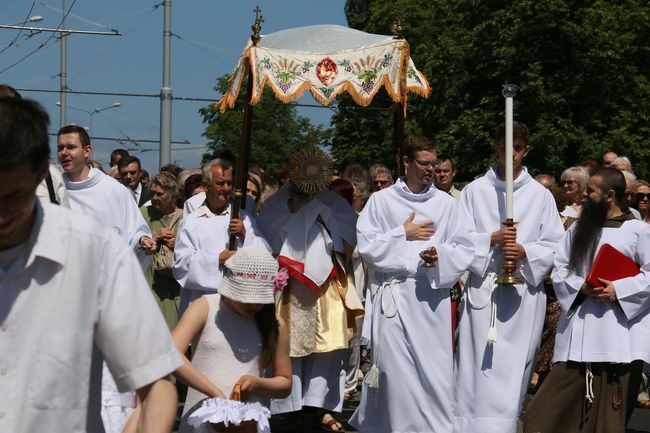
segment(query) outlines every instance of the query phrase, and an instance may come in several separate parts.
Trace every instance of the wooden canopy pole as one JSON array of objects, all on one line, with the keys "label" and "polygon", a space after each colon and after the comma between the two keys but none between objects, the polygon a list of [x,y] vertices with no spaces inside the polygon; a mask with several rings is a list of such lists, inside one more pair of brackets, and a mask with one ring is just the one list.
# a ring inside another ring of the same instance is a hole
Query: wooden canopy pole
[{"label": "wooden canopy pole", "polygon": [[397,170],[400,176],[405,176],[405,168],[404,163],[401,157],[403,154],[405,137],[404,136],[404,104],[400,102],[398,103],[393,103],[393,127],[394,131],[393,138],[397,161]]},{"label": "wooden canopy pole", "polygon": [[[393,112],[393,139],[397,162],[396,167],[399,176],[405,176],[405,167],[402,158],[404,147],[405,104],[406,82],[405,75],[400,78],[400,102],[395,102],[392,104]],[[394,35],[394,39],[404,39],[403,30],[398,9],[394,9],[394,19],[391,30]],[[404,65],[403,64],[401,70],[405,71]]]},{"label": "wooden canopy pole", "polygon": [[[245,208],[246,200],[246,189],[248,177],[252,115],[253,78],[252,70],[249,58],[247,59],[244,73],[248,75],[246,103],[244,110],[242,132],[239,155],[236,174],[232,192],[233,198],[231,216],[231,220],[240,218],[240,209]],[[261,39],[260,32],[263,18],[260,14],[261,10],[258,5],[254,11],[256,15],[256,19],[254,24],[251,28],[253,32],[251,39],[255,47]],[[228,248],[231,252],[236,250],[236,235],[231,234],[229,238],[229,244]]]}]

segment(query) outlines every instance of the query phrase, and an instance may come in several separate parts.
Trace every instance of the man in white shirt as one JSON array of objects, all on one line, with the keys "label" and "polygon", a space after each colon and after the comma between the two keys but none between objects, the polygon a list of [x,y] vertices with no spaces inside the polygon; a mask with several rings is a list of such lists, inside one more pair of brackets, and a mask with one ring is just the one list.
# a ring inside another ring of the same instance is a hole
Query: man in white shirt
[{"label": "man in white shirt", "polygon": [[178,233],[174,250],[173,275],[181,286],[181,299],[179,309],[179,318],[191,302],[205,294],[217,292],[223,277],[223,263],[236,252],[228,250],[229,236],[234,233],[237,238],[237,247],[255,245],[269,249],[265,241],[260,237],[252,219],[247,211],[241,210],[239,219],[231,219],[231,201],[233,170],[230,162],[222,159],[214,159],[203,166],[203,177],[207,185],[204,202],[192,213],[184,217]]},{"label": "man in white shirt", "polygon": [[[636,401],[643,361],[650,362],[650,226],[635,219],[630,212],[623,209],[625,181],[620,171],[613,168],[602,168],[589,178],[587,192],[588,196],[579,219],[569,229],[560,244],[555,260],[552,276],[554,288],[562,308],[562,314],[558,326],[553,362],[557,363],[527,409],[524,419],[525,432],[558,433],[578,431],[604,433],[623,433]],[[638,264],[642,270],[639,274],[610,281],[600,279],[597,288],[585,281],[595,256],[604,244],[608,244]]]},{"label": "man in white shirt", "polygon": [[[76,125],[68,125],[59,130],[57,140],[57,155],[64,172],[63,178],[66,186],[72,211],[92,217],[114,229],[123,239],[127,241],[141,262],[142,269],[146,269],[158,245],[152,240],[150,230],[130,192],[116,180],[89,165],[89,159],[92,153],[92,145],[85,129]],[[107,433],[120,432],[134,409],[136,402],[134,393],[119,393],[114,379],[105,366],[102,381],[102,402],[103,406],[102,415]]]},{"label": "man in white shirt", "polygon": [[[116,378],[121,390],[136,389],[142,402],[142,410],[137,427],[138,432],[171,432],[176,410],[176,397],[173,385],[163,378],[182,364],[165,323],[152,297],[136,260],[124,242],[111,229],[92,219],[61,207],[38,201],[34,190],[47,173],[49,156],[48,117],[42,107],[31,101],[0,98],[0,206],[0,390],[0,433],[30,433],[40,431],[65,432],[103,432],[99,412],[99,386],[102,356]],[[148,344],[142,344],[141,335],[146,335]]]},{"label": "man in white shirt", "polygon": [[437,164],[435,142],[424,137],[409,137],[403,159],[408,174],[390,187],[374,193],[359,216],[357,234],[359,252],[369,267],[371,298],[366,301],[366,321],[371,321],[371,343],[374,364],[364,380],[361,402],[350,422],[362,432],[427,432],[448,433],[452,431],[453,407],[453,364],[451,307],[450,290],[472,261],[474,253],[473,244],[461,220],[459,204],[452,196],[432,186],[434,171]]},{"label": "man in white shirt", "polygon": [[[553,197],[549,191],[531,177],[523,165],[523,159],[530,150],[528,127],[516,121],[513,126],[513,178],[515,227],[503,228],[502,223],[505,219],[505,124],[498,126],[494,148],[499,164],[490,168],[484,176],[470,183],[461,191],[461,215],[475,244],[475,256],[469,268],[470,273],[462,299],[458,335],[454,433],[516,433],[519,413],[521,409],[540,342],[546,307],[546,298],[543,286],[544,278],[552,265],[555,249],[564,232]],[[501,273],[504,260],[516,261],[516,274],[522,278],[523,284],[497,285],[494,278]]]}]

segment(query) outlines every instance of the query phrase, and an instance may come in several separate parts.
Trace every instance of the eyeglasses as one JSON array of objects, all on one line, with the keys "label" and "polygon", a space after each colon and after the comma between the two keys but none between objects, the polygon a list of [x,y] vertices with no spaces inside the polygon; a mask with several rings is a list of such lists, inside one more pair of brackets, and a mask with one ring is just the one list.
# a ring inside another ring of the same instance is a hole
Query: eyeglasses
[{"label": "eyeglasses", "polygon": [[634,197],[635,197],[636,200],[641,201],[645,199],[646,200],[650,200],[650,193],[641,193],[637,192]]},{"label": "eyeglasses", "polygon": [[413,159],[412,161],[416,163],[419,166],[423,168],[434,167],[436,167],[441,164],[439,160],[419,160]]}]

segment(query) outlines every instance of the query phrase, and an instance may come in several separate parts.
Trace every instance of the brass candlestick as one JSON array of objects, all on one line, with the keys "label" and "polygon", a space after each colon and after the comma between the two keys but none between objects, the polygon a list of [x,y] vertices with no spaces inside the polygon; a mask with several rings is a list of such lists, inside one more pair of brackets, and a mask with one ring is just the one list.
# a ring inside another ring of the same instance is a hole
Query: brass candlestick
[{"label": "brass candlestick", "polygon": [[[503,272],[497,277],[496,282],[498,284],[510,284],[508,285],[516,284],[520,284],[524,282],[519,276],[514,274],[517,267],[517,261],[505,260],[503,266]],[[502,224],[507,227],[514,227],[515,223],[512,218],[507,218]]]}]

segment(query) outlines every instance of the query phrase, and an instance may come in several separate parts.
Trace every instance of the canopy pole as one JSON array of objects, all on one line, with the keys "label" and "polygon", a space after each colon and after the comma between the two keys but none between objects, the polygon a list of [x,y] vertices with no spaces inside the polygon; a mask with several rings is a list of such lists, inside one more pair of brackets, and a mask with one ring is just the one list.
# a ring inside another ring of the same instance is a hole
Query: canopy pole
[{"label": "canopy pole", "polygon": [[[231,220],[240,218],[240,209],[245,209],[246,199],[246,189],[248,178],[248,170],[250,150],[252,115],[253,108],[251,103],[253,94],[253,75],[250,60],[246,60],[246,65],[244,73],[248,75],[246,103],[244,110],[242,132],[239,155],[236,174],[232,194],[233,198],[231,212]],[[256,14],[255,24],[251,27],[253,31],[251,38],[254,46],[260,41],[261,22],[263,22],[263,18],[260,14],[261,10],[258,5],[254,11]],[[237,250],[237,240],[236,235],[231,234],[229,238],[229,243],[228,250],[233,251]]]},{"label": "canopy pole", "polygon": [[[400,78],[400,102],[393,102],[393,139],[396,158],[396,170],[399,176],[405,176],[405,166],[402,157],[404,150],[404,126],[405,122],[404,118],[406,114],[405,108],[406,95],[405,97],[406,80],[404,74]],[[396,6],[393,12],[393,22],[391,26],[391,31],[394,35],[394,39],[404,39],[403,29],[401,22],[399,7]],[[407,63],[402,65],[402,70],[406,70]]]},{"label": "canopy pole", "polygon": [[404,105],[402,102],[393,102],[393,136],[396,158],[396,168],[399,176],[405,176],[405,167],[402,158],[404,147]]}]

